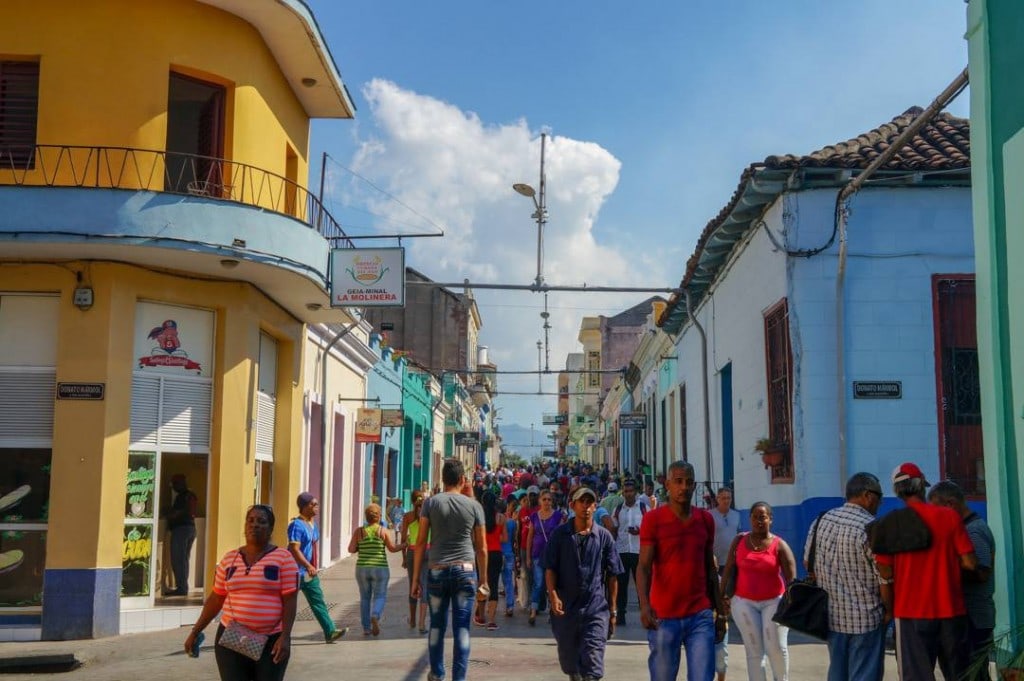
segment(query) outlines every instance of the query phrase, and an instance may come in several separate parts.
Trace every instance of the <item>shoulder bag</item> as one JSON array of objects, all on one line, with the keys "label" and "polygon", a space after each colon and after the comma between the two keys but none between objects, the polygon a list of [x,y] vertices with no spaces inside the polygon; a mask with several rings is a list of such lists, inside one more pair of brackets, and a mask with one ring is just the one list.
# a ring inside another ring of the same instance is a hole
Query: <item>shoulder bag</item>
[{"label": "shoulder bag", "polygon": [[776,623],[823,640],[827,639],[829,628],[828,605],[828,593],[815,583],[813,578],[817,539],[822,519],[826,512],[822,512],[817,519],[808,559],[809,578],[801,580],[794,580],[788,585],[772,619]]},{"label": "shoulder bag", "polygon": [[[269,637],[265,634],[261,634],[253,631],[236,620],[232,609],[231,620],[225,628],[216,644],[256,661],[260,660]],[[226,598],[226,603],[230,608],[230,593]],[[241,552],[239,551],[232,563],[233,566]]]}]

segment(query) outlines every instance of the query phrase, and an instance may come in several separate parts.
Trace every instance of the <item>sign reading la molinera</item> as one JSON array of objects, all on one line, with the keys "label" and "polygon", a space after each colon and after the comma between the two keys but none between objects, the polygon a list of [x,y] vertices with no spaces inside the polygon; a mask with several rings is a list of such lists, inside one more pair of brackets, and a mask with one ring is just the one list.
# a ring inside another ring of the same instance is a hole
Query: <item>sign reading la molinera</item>
[{"label": "sign reading la molinera", "polygon": [[405,280],[404,247],[392,248],[360,249],[332,249],[331,254],[330,273],[331,306],[335,308],[352,307],[402,307],[405,302]]}]

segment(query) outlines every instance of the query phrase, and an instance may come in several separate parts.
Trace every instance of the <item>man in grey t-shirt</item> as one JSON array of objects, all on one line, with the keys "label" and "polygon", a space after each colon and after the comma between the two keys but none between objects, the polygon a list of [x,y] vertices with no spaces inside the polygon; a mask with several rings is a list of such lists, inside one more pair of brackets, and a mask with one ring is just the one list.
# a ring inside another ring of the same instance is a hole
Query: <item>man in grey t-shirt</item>
[{"label": "man in grey t-shirt", "polygon": [[[444,491],[427,499],[422,508],[412,574],[420,574],[425,560],[427,567],[427,584],[430,627],[428,650],[430,664],[429,681],[441,681],[445,678],[444,659],[444,640],[449,607],[452,611],[452,626],[455,646],[452,667],[452,681],[465,681],[469,658],[470,622],[475,596],[478,592],[485,597],[489,594],[486,587],[487,557],[483,508],[475,499],[460,492],[466,482],[465,470],[461,461],[450,459],[443,464],[442,477]],[[418,583],[412,587],[412,598],[419,598],[422,585]],[[428,537],[430,544],[429,556],[425,556]],[[474,574],[474,557],[477,569]]]}]

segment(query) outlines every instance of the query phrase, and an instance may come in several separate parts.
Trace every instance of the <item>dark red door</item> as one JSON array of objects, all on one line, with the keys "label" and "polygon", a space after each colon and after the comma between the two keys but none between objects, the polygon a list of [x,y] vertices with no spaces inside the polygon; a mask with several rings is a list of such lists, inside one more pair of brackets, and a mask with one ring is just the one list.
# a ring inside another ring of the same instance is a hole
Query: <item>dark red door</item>
[{"label": "dark red door", "polygon": [[936,359],[939,402],[938,406],[940,463],[944,478],[957,482],[969,496],[985,496],[985,476],[982,439],[980,390],[976,322],[975,281],[973,275],[954,276],[938,275],[934,279],[934,293],[936,336]]}]

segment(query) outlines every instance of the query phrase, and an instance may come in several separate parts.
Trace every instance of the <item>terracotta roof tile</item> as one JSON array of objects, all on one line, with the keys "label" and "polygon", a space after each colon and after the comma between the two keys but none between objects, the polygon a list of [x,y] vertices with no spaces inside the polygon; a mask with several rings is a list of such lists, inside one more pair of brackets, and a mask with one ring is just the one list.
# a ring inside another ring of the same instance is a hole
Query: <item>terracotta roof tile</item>
[{"label": "terracotta roof tile", "polygon": [[[905,145],[883,168],[891,170],[924,170],[965,169],[970,167],[970,128],[968,120],[944,112],[939,114]],[[889,146],[923,109],[915,106],[881,126],[847,141],[828,146],[804,156],[786,155],[775,155],[765,158],[764,165],[769,168],[791,168],[806,167],[863,169]]]}]

